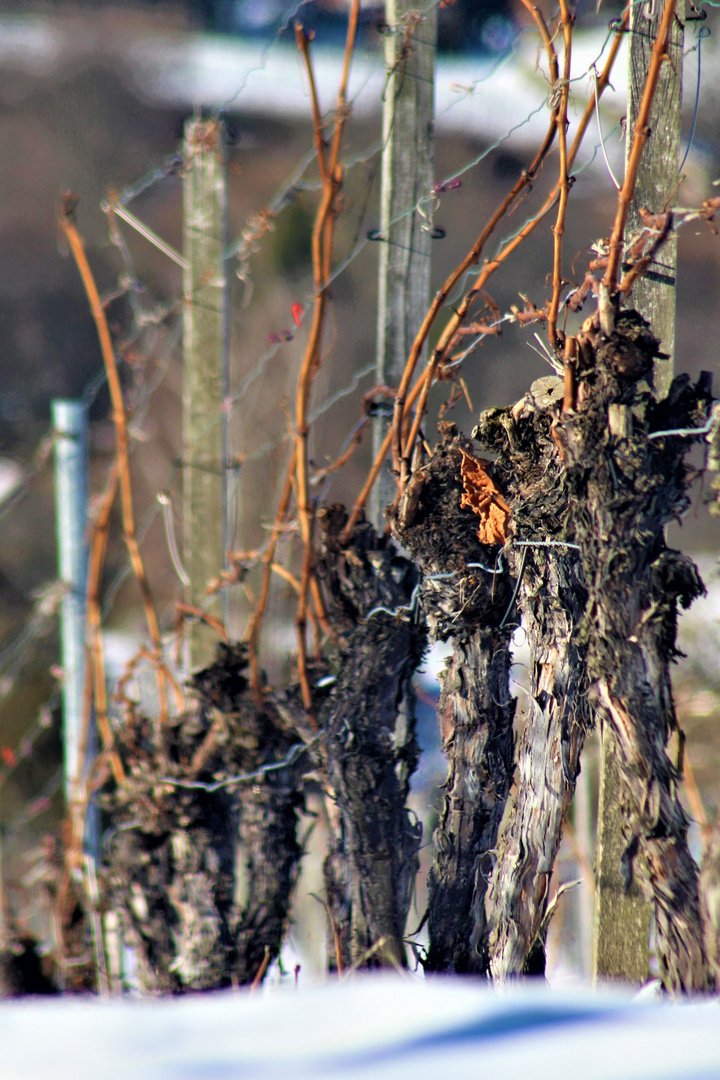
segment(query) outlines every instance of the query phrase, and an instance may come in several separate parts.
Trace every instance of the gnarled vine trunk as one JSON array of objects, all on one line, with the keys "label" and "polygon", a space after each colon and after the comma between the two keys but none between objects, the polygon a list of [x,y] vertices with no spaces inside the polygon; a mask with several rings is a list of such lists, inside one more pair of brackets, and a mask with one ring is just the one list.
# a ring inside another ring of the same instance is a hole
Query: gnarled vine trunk
[{"label": "gnarled vine trunk", "polygon": [[472,453],[470,441],[458,439],[453,425],[442,424],[442,440],[429,463],[413,475],[406,497],[392,521],[394,533],[419,565],[423,578],[419,595],[435,640],[452,640],[453,652],[441,677],[438,719],[443,748],[449,764],[429,883],[429,947],[425,965],[427,971],[487,974],[488,962],[485,898],[498,832],[512,780],[514,700],[509,691],[511,629],[507,618],[512,598],[512,582],[496,561],[500,546],[479,542],[477,514],[463,502],[462,462]]},{"label": "gnarled vine trunk", "polygon": [[585,649],[575,633],[585,608],[586,593],[568,507],[567,479],[550,431],[553,414],[562,395],[562,380],[551,377],[536,382],[529,393],[512,408],[489,410],[482,415],[474,436],[498,454],[496,466],[512,509],[510,561],[515,573],[522,577],[517,603],[531,656],[525,722],[517,752],[517,783],[498,842],[495,865],[487,898],[490,969],[495,982],[528,972],[544,972],[544,922],[550,899],[549,887],[565,816],[573,796],[580,765],[580,755],[589,722]]},{"label": "gnarled vine trunk", "polygon": [[404,932],[417,870],[422,829],[411,817],[406,804],[410,777],[416,766],[419,752],[414,731],[414,701],[411,680],[427,643],[425,626],[416,620],[412,596],[417,576],[410,562],[365,522],[355,527],[350,543],[341,543],[340,535],[347,519],[339,505],[321,511],[318,518],[325,537],[318,565],[338,636],[334,684],[323,714],[323,743],[331,797],[335,803],[335,821],[325,868],[327,900],[331,924],[330,956],[338,963],[369,967],[406,965]]},{"label": "gnarled vine trunk", "polygon": [[665,545],[664,525],[688,506],[685,454],[690,440],[664,433],[702,425],[709,400],[709,381],[704,377],[692,388],[686,376],[674,380],[667,398],[655,404],[648,383],[659,346],[643,319],[632,311],[619,314],[613,334],[605,339],[589,320],[578,339],[577,398],[573,408],[563,413],[554,430],[569,476],[572,513],[590,600],[583,627],[590,676],[630,800],[631,813],[626,823],[627,843],[623,863],[628,882],[636,870],[642,887],[653,906],[661,977],[670,992],[707,990],[710,984],[700,921],[697,868],[687,845],[688,822],[678,797],[679,768],[667,754],[668,739],[677,727],[668,668],[675,654],[677,602],[686,607],[704,590],[693,562]]},{"label": "gnarled vine trunk", "polygon": [[[133,947],[140,984],[150,993],[178,993],[252,983],[279,954],[288,922],[292,894],[302,851],[296,837],[301,760],[290,753],[299,740],[285,728],[271,701],[260,710],[251,697],[245,675],[247,660],[243,645],[219,645],[217,661],[193,678],[197,699],[189,711],[173,719],[163,731],[163,755],[148,741],[149,725],[142,717],[129,716],[122,730],[120,746],[128,778],[111,798],[116,824],[106,838],[106,876],[111,904],[118,914],[126,942]],[[246,864],[245,902],[239,907],[236,900],[238,844]],[[223,784],[234,776],[250,773],[287,760],[287,764],[239,783]]]}]

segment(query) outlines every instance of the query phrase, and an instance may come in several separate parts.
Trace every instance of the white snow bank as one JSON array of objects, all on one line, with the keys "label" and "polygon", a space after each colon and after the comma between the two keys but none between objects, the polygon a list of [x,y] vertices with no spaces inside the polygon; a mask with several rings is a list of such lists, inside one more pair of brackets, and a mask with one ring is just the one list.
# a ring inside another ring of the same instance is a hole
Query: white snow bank
[{"label": "white snow bank", "polygon": [[720,1007],[714,1002],[676,1006],[635,1002],[609,992],[560,994],[526,986],[500,995],[467,981],[376,976],[289,992],[258,995],[225,993],[158,1001],[38,1000],[0,1005],[0,1080],[255,1080],[338,1080],[426,1080],[500,1077],[504,1080],[559,1080],[672,1080],[720,1077]]}]

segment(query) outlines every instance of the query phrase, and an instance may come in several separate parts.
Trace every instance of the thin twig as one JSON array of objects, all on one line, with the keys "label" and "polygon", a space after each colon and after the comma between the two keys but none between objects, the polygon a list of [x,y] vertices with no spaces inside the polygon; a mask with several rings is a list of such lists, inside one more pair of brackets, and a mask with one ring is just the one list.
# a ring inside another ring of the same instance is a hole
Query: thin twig
[{"label": "thin twig", "polygon": [[[371,490],[389,453],[393,436],[392,426],[388,431],[374,460],[365,482],[357,498],[352,511],[340,538],[341,544],[346,544],[350,541],[354,527],[364,509]],[[405,409],[410,410],[419,396],[423,385],[422,381],[418,381],[408,395]]]},{"label": "thin twig", "polygon": [[87,588],[86,594],[87,604],[88,672],[92,681],[86,688],[82,728],[79,751],[80,766],[76,782],[78,786],[86,770],[86,758],[89,727],[93,703],[95,714],[95,722],[101,736],[104,748],[110,755],[110,762],[116,783],[121,784],[126,777],[118,754],[114,749],[114,742],[108,718],[106,678],[103,649],[99,589],[109,530],[111,512],[118,486],[118,467],[116,462],[111,471],[92,531],[89,548]]},{"label": "thin twig", "polygon": [[100,911],[100,900],[94,859],[90,855],[85,855],[84,861],[86,893],[89,903],[90,914],[89,919],[90,923],[96,972],[100,997],[105,1000],[110,999],[110,987]]},{"label": "thin twig", "polygon": [[108,719],[107,696],[100,613],[99,586],[108,536],[110,515],[118,484],[118,465],[115,461],[91,534],[88,564],[87,592],[87,659],[82,723],[79,742],[77,774],[73,778],[71,803],[68,809],[69,824],[65,848],[64,869],[58,894],[58,913],[62,911],[61,897],[65,896],[69,887],[71,873],[82,865],[83,839],[86,813],[90,798],[90,779],[87,768],[90,724],[94,703],[96,724],[101,736],[115,780],[118,785],[125,781],[125,772],[116,749]]},{"label": "thin twig", "polygon": [[289,463],[280,501],[268,544],[263,557],[263,574],[259,598],[248,625],[245,637],[248,643],[248,651],[252,692],[259,707],[263,701],[258,653],[260,631],[267,606],[273,564],[278,541],[282,533],[292,493],[297,449],[295,445]]},{"label": "thin twig", "polygon": [[[315,574],[312,529],[312,514],[308,494],[308,460],[307,447],[309,431],[308,406],[311,385],[320,365],[320,348],[328,298],[327,282],[330,274],[334,221],[337,213],[336,198],[342,182],[343,172],[338,161],[347,108],[347,86],[358,21],[359,0],[353,0],[349,18],[342,75],[338,92],[336,113],[329,159],[325,168],[325,153],[318,109],[313,105],[315,136],[321,170],[324,174],[323,195],[313,229],[312,253],[315,293],[312,323],[299,377],[296,404],[296,446],[295,465],[298,511],[304,548],[301,582],[296,619],[299,675],[305,708],[309,715],[312,708],[312,695],[307,670],[305,637],[307,594],[311,589],[318,618],[322,623],[328,624],[318,580]],[[307,41],[304,34],[297,34],[311,82],[311,88],[314,83]]]},{"label": "thin twig", "polygon": [[568,173],[567,140],[569,86],[570,79],[573,17],[570,13],[567,0],[560,0],[560,8],[564,40],[564,53],[563,76],[560,86],[560,105],[557,118],[559,157],[559,176],[558,185],[560,194],[556,222],[553,230],[554,246],[553,269],[553,291],[548,313],[548,335],[551,347],[555,348],[558,342],[557,333],[557,320],[563,283],[562,268],[562,245],[570,186],[570,179]]},{"label": "thin twig", "polygon": [[[388,943],[389,939],[387,936],[382,936],[371,946],[343,973],[339,974],[339,981],[343,981],[348,978],[363,967],[374,955],[383,950]],[[407,976],[407,974],[393,958],[389,952],[384,958],[391,962],[397,973]]]},{"label": "thin twig", "polygon": [[295,22],[296,41],[305,66],[310,91],[313,120],[314,141],[321,182],[324,189],[327,184],[328,176],[322,122],[313,67],[309,55],[309,39],[306,35],[301,22]]},{"label": "thin twig", "polygon": [[228,643],[229,640],[226,629],[222,621],[212,616],[207,612],[196,606],[187,603],[179,602],[176,606],[176,611],[179,616],[183,618],[189,618],[202,622],[215,631],[223,642]]},{"label": "thin twig", "polygon": [[[141,660],[146,660],[154,667],[154,656],[144,647],[140,647],[134,655],[126,662],[124,670],[117,682],[114,694],[114,700],[119,703],[123,702],[130,703],[130,699],[126,696],[125,689],[128,683],[133,676]],[[166,670],[166,678],[175,696],[176,709],[179,713],[184,708],[185,700],[182,690],[177,682],[170,672]]]},{"label": "thin twig", "polygon": [[[273,572],[277,574],[291,585],[297,595],[300,595],[301,589],[301,583],[295,575],[280,563],[273,562],[271,568]],[[313,608],[307,607],[307,613],[313,625],[315,636],[319,637],[319,621]]]},{"label": "thin twig", "polygon": [[107,320],[87,257],[83,242],[73,220],[71,203],[67,199],[58,220],[67,239],[83,283],[97,330],[106,371],[113,409],[113,420],[115,425],[124,537],[142,596],[148,628],[154,652],[159,701],[160,725],[167,723],[168,714],[165,673],[162,662],[162,646],[157,616],[136,537],[128,456],[126,418],[121,386]]},{"label": "thin twig", "polygon": [[225,716],[222,711],[217,710],[215,717],[201,744],[195,752],[190,763],[189,774],[192,778],[196,777],[206,765],[217,743],[218,738],[225,727]]},{"label": "thin twig", "polygon": [[271,951],[270,947],[266,945],[265,947],[263,959],[254,978],[250,988],[250,994],[253,994],[261,984],[269,966],[271,957]]},{"label": "thin twig", "polygon": [[330,464],[318,470],[314,474],[311,481],[312,485],[316,485],[344,466],[347,462],[354,454],[361,444],[363,431],[370,419],[370,415],[366,414],[359,422],[349,438],[349,443],[337,459]]},{"label": "thin twig", "polygon": [[662,215],[663,223],[650,247],[630,268],[625,274],[618,286],[618,290],[626,295],[630,292],[636,280],[647,272],[659,251],[667,240],[674,226],[674,216],[670,211]]},{"label": "thin twig", "polygon": [[576,383],[576,371],[577,339],[568,334],[565,339],[563,376],[564,380],[564,394],[562,411],[566,413],[574,410],[576,406],[577,388]]},{"label": "thin twig", "polygon": [[553,90],[557,82],[559,76],[557,54],[553,44],[553,38],[550,34],[544,17],[539,8],[528,0],[521,0],[525,8],[532,16],[537,26],[547,53],[550,70],[551,85]]}]

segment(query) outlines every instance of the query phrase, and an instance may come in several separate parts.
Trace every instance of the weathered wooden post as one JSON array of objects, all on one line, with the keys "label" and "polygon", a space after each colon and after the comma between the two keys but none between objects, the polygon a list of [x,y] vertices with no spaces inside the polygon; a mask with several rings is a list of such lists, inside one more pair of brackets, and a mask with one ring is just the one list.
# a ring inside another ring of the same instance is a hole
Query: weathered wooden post
[{"label": "weathered wooden post", "polygon": [[[227,391],[227,355],[228,333],[226,271],[227,196],[223,125],[216,119],[200,120],[197,116],[186,124],[184,150],[185,163],[183,245],[187,267],[184,273],[184,325],[183,330],[184,394],[183,464],[184,468],[184,566],[189,579],[185,597],[190,605],[221,619],[223,605],[219,598],[208,599],[205,586],[223,567],[225,558],[226,476],[226,419],[222,407]],[[188,660],[189,670],[195,670],[212,661],[217,633],[197,619],[190,624]]]},{"label": "weathered wooden post", "polygon": [[[670,63],[663,63],[652,107],[650,122],[651,133],[643,153],[642,162],[628,219],[627,237],[637,233],[643,228],[639,210],[646,208],[653,213],[660,213],[673,205],[675,194],[680,182],[679,167],[684,33],[684,2],[678,2],[668,45]],[[660,339],[662,351],[669,354],[669,360],[656,360],[654,374],[655,397],[663,397],[667,392],[673,377],[675,333],[677,246],[676,233],[671,231],[648,273],[633,285],[632,304],[650,323],[655,336]],[[628,124],[628,147],[644,86],[653,44],[659,30],[664,4],[655,2],[632,5],[630,33]]]},{"label": "weathered wooden post", "polygon": [[[617,764],[606,741],[602,740],[596,862],[596,915],[593,962],[594,979],[615,979],[639,985],[648,978],[650,909],[634,883],[626,894],[621,874],[621,860],[626,844],[622,828],[624,792]],[[682,89],[684,3],[679,3],[668,45],[670,62],[663,64],[651,112],[650,136],[645,147],[626,232],[628,238],[642,230],[641,207],[658,214],[670,206],[679,181],[678,171]],[[631,304],[647,319],[669,359],[655,361],[654,388],[657,398],[665,395],[672,379],[675,330],[676,237],[673,231],[646,275],[634,285]],[[629,91],[627,118],[627,146],[630,146],[655,39],[659,31],[665,5],[658,0],[631,6],[628,61]]]},{"label": "weathered wooden post", "polygon": [[[415,5],[411,0],[385,0],[385,52],[386,80],[383,105],[383,140],[378,299],[377,382],[396,389],[413,342],[430,302],[430,234],[427,220],[417,209],[419,203],[425,214],[430,210],[434,176],[433,159],[434,77],[437,28],[435,5]],[[383,508],[395,498],[395,483],[386,470],[380,476],[371,496],[370,514],[377,530],[384,529]],[[375,419],[373,434],[373,454],[377,454],[389,428],[393,411],[391,402]]]}]

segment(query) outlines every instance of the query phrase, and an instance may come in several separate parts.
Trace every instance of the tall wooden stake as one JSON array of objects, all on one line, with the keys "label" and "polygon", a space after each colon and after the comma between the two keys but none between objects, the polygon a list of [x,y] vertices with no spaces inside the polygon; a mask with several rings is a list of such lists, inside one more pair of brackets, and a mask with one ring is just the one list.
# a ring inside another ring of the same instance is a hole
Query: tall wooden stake
[{"label": "tall wooden stake", "polygon": [[[678,3],[668,46],[670,61],[662,65],[650,117],[650,136],[644,150],[634,198],[628,218],[627,237],[637,233],[643,228],[638,210],[645,208],[658,214],[673,205],[681,177],[679,173],[684,31],[684,2]],[[675,328],[677,251],[676,235],[673,230],[647,274],[634,285],[631,304],[648,320],[656,337],[660,339],[662,351],[669,354],[669,360],[656,360],[654,374],[655,396],[659,398],[666,395],[673,377]],[[633,126],[642,94],[653,44],[658,32],[664,5],[660,0],[636,5],[631,8],[629,68],[628,136],[626,146],[630,145]]]},{"label": "tall wooden stake", "polygon": [[[622,828],[624,793],[617,766],[605,739],[602,743],[596,862],[596,918],[593,963],[594,978],[619,980],[638,985],[648,979],[650,912],[635,883],[626,894],[621,875],[621,858],[626,845]],[[639,211],[642,207],[658,214],[671,205],[680,179],[678,172],[682,90],[683,34],[683,3],[679,4],[669,43],[670,63],[663,64],[650,118],[651,133],[644,150],[633,203],[629,215],[626,236],[631,237],[642,229]],[[648,321],[670,359],[655,361],[654,386],[656,397],[665,396],[672,380],[675,331],[676,238],[673,232],[646,276],[635,284],[630,302]],[[655,39],[659,30],[664,4],[656,0],[631,7],[628,66],[629,86],[627,141],[630,145]]]},{"label": "tall wooden stake", "polygon": [[[205,121],[195,118],[186,124],[184,149],[185,161],[183,246],[187,266],[184,276],[184,428],[183,451],[184,477],[184,565],[189,581],[186,593],[188,603],[216,618],[222,618],[222,602],[217,598],[209,601],[205,586],[224,566],[226,542],[226,422],[222,407],[227,391],[227,298],[225,261],[227,204],[226,173],[222,124],[215,119]],[[213,661],[217,632],[199,620],[190,623],[188,667],[193,671]]]},{"label": "tall wooden stake", "polygon": [[[413,342],[430,302],[430,235],[427,218],[414,209],[421,201],[425,215],[432,209],[429,199],[434,180],[433,157],[434,85],[436,38],[436,6],[420,5],[409,0],[385,0],[385,42],[386,81],[383,106],[383,140],[378,299],[377,382],[397,388]],[[384,527],[383,510],[395,497],[395,483],[389,472],[382,472],[371,496],[370,515],[378,531]],[[377,455],[392,419],[392,403],[375,419],[373,433],[373,453]]]}]

